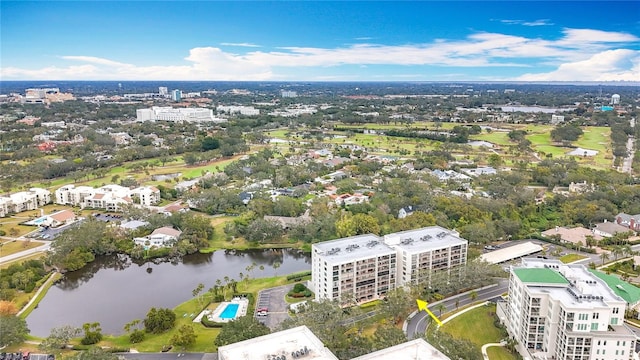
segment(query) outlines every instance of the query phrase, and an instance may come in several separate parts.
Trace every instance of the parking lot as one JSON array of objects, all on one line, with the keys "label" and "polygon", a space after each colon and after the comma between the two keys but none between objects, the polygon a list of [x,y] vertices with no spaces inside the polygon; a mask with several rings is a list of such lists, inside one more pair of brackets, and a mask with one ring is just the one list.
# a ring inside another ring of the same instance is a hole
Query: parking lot
[{"label": "parking lot", "polygon": [[[290,305],[285,300],[285,296],[293,287],[293,285],[286,285],[260,291],[258,294],[258,298],[256,304],[256,312],[254,315],[258,321],[264,324],[272,330],[276,328],[285,320],[289,318],[288,310]],[[268,310],[265,316],[258,315],[257,310],[266,308]]]}]

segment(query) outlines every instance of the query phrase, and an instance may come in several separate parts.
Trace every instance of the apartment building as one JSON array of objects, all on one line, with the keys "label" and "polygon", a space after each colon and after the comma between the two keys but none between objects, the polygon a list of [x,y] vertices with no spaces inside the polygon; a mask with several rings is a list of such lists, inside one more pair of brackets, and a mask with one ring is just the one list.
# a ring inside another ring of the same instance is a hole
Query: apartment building
[{"label": "apartment building", "polygon": [[214,118],[212,109],[200,108],[183,108],[161,107],[155,106],[149,109],[137,109],[136,111],[137,121],[141,122],[148,121],[192,122],[218,122],[225,121],[222,119]]},{"label": "apartment building", "polygon": [[92,208],[110,211],[119,211],[124,206],[128,204],[136,204],[147,207],[157,204],[160,200],[160,191],[156,188],[152,186],[144,186],[133,189],[113,184],[103,186],[99,188],[94,188],[86,186],[77,186],[69,184],[60,188],[55,191],[55,202],[58,204]]},{"label": "apartment building", "polygon": [[344,238],[312,245],[312,281],[315,294],[317,299],[327,299],[360,303],[384,297],[388,291],[396,288],[396,274],[397,270],[396,257],[396,251],[381,240],[378,236],[370,234]]},{"label": "apartment building", "polygon": [[432,226],[418,229],[389,234],[384,236],[384,242],[396,250],[398,261],[397,277],[399,285],[406,285],[421,282],[430,282],[432,274],[437,271],[449,271],[466,264],[468,241],[460,237],[458,232],[450,230],[437,226]]},{"label": "apartment building", "polygon": [[531,259],[524,259],[521,267],[512,267],[509,283],[508,300],[498,306],[497,314],[506,326],[510,335],[518,341],[521,354],[528,352],[531,358],[567,360],[622,360],[633,359],[636,338],[634,333],[624,324],[624,317],[626,302],[620,297],[602,280],[582,265],[567,265],[555,260]]},{"label": "apartment building", "polygon": [[51,202],[51,194],[48,190],[40,188],[32,188],[27,191],[24,191],[0,197],[0,217],[5,217],[13,213],[17,213],[25,211],[34,210]]},{"label": "apartment building", "polygon": [[438,226],[433,226],[390,234],[381,237],[371,234],[339,239],[312,245],[312,282],[317,299],[335,299],[346,301],[345,296],[358,303],[384,297],[388,291],[398,286],[408,285],[420,281],[430,281],[431,274],[436,271],[450,271],[466,263],[468,241],[460,238],[458,233]]}]

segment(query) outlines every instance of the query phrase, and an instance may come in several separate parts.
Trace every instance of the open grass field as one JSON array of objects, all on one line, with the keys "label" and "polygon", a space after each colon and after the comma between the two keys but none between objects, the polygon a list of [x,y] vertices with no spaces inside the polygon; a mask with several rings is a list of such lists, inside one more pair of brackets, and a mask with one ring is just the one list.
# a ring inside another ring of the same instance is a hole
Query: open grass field
[{"label": "open grass field", "polygon": [[42,243],[33,241],[15,240],[0,240],[0,257],[7,256],[22,251],[37,247],[43,244]]}]

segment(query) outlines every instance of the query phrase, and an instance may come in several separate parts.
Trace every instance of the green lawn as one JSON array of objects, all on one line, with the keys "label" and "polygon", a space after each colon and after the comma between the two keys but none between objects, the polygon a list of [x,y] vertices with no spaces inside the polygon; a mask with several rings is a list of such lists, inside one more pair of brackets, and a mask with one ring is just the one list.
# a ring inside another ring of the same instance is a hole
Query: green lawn
[{"label": "green lawn", "polygon": [[489,360],[515,360],[516,358],[515,356],[503,347],[493,346],[488,348],[487,349],[487,354],[489,358]]},{"label": "green lawn", "polygon": [[[193,325],[197,338],[196,343],[187,349],[190,352],[215,352],[217,349],[213,342],[215,338],[220,332],[220,328],[207,328],[199,323],[193,323],[191,314],[196,315],[210,302],[205,298],[204,302],[200,303],[195,299],[189,300],[179,305],[173,309],[177,316],[176,324],[173,329],[165,333],[156,335],[146,334],[145,340],[137,344],[130,344],[128,340],[128,335],[112,336],[108,336],[98,345],[115,347],[132,348],[142,352],[157,352],[161,350],[163,346],[171,344],[171,337],[178,331],[179,327],[185,324],[189,324]],[[285,275],[276,277],[260,278],[244,281],[238,284],[238,292],[247,293],[252,293],[254,298],[257,299],[257,291],[272,287],[284,285],[292,282],[287,280]],[[250,313],[256,304],[250,304],[248,313]],[[178,352],[180,349],[173,348],[172,352]]]},{"label": "green lawn", "polygon": [[42,245],[43,244],[39,242],[18,240],[12,241],[5,241],[3,240],[0,244],[0,257],[7,256],[19,252],[26,250]]},{"label": "green lawn", "polygon": [[496,312],[495,304],[488,306],[482,306],[467,312],[455,318],[443,326],[441,331],[445,331],[455,337],[467,339],[477,345],[478,351],[480,351],[482,345],[489,343],[499,342],[503,337],[499,329],[493,325],[494,318],[492,314]]},{"label": "green lawn", "polygon": [[566,264],[569,263],[570,263],[583,259],[587,258],[586,257],[578,254],[570,253],[571,254],[567,254],[559,258],[560,261]]}]

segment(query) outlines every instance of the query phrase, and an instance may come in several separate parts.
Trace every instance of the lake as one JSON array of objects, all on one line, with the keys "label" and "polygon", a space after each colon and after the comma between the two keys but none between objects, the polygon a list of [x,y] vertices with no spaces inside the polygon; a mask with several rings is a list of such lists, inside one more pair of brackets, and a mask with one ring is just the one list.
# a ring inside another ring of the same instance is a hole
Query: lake
[{"label": "lake", "polygon": [[[80,327],[86,322],[100,322],[104,334],[124,334],[123,325],[134,319],[143,319],[151,307],[173,308],[179,304],[192,298],[192,292],[200,282],[205,285],[205,291],[214,285],[217,279],[223,280],[225,276],[240,281],[239,273],[247,274],[247,266],[256,263],[252,278],[266,277],[311,270],[311,256],[296,250],[255,250],[241,251],[223,250],[208,254],[197,254],[186,256],[179,262],[160,261],[143,263],[132,261],[127,255],[117,255],[99,258],[79,271],[68,273],[56,284],[51,288],[35,310],[27,317],[27,323],[32,335],[43,337],[49,336],[51,328],[67,325]],[[282,265],[278,269],[274,269],[273,265],[278,262]],[[260,265],[265,266],[263,271],[259,270]]]}]

